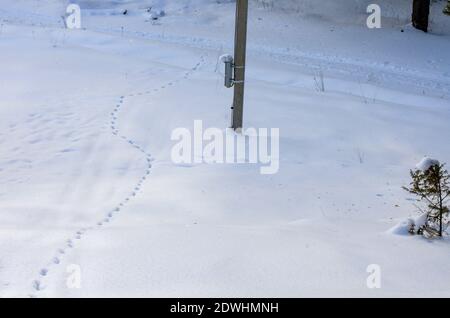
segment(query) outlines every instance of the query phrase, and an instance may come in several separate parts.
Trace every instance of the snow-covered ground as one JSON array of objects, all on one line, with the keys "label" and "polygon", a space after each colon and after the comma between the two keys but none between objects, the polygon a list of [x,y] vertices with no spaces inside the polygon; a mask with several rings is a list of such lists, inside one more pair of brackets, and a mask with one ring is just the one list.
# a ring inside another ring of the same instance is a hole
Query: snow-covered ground
[{"label": "snow-covered ground", "polygon": [[[331,15],[332,0],[323,0],[323,9],[307,0],[295,11],[291,1],[280,0],[279,5],[268,5],[269,1],[253,1],[250,7],[245,126],[280,129],[280,171],[273,175],[262,175],[257,164],[174,164],[171,159],[171,132],[178,127],[193,129],[194,120],[203,120],[204,127],[227,128],[233,91],[223,88],[223,66],[217,63],[219,56],[233,51],[234,1],[193,0],[127,1],[77,0],[82,9],[82,30],[64,30],[62,17],[68,2],[60,0],[1,1],[0,14],[0,296],[27,297],[151,296],[155,297],[324,296],[450,296],[449,275],[450,247],[448,239],[427,241],[419,237],[396,235],[390,229],[400,222],[417,214],[412,197],[400,188],[409,183],[409,170],[426,155],[450,163],[450,106],[450,18],[442,15],[443,0],[432,5],[432,33],[425,34],[404,25],[410,1],[400,0],[386,10],[384,28],[370,31],[365,24],[364,5],[347,0]],[[381,270],[381,289],[367,288],[368,265],[377,263]],[[73,264],[81,268],[81,289],[67,287]],[[144,9],[165,10],[165,16],[153,21]],[[316,88],[322,75],[325,91]]]}]

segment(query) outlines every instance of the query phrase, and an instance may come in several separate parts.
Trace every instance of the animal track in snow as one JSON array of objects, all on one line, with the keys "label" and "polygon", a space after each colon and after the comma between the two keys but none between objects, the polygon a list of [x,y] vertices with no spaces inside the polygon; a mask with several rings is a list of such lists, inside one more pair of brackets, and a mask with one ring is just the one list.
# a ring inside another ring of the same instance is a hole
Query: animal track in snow
[{"label": "animal track in snow", "polygon": [[[82,228],[76,231],[75,232],[72,238],[67,239],[64,247],[57,249],[56,254],[48,265],[39,271],[39,279],[33,280],[32,285],[34,292],[39,292],[45,289],[41,280],[42,279],[50,274],[50,267],[59,265],[62,261],[62,257],[67,254],[66,249],[70,249],[75,248],[74,241],[78,241],[82,239],[84,235],[89,231],[103,227],[106,223],[110,223],[113,219],[115,214],[119,213],[131,200],[131,199],[136,197],[142,189],[143,183],[147,180],[147,176],[151,173],[153,158],[144,148],[128,137],[120,134],[120,130],[118,125],[119,115],[123,107],[125,100],[132,97],[137,96],[151,95],[175,84],[181,82],[181,78],[162,85],[158,88],[147,90],[143,92],[133,93],[120,96],[118,102],[110,113],[110,127],[112,135],[116,136],[144,155],[147,164],[143,175],[135,185],[129,195],[122,200],[118,205],[105,214],[105,216],[100,220],[95,223],[97,225],[86,228]],[[194,72],[205,62],[205,57],[201,55],[200,60],[193,68],[183,73],[182,78],[187,79]],[[31,297],[35,297],[36,295],[32,293]]]},{"label": "animal track in snow", "polygon": [[42,285],[40,281],[38,280],[34,280],[33,283],[33,287],[35,291],[39,291],[42,290]]}]

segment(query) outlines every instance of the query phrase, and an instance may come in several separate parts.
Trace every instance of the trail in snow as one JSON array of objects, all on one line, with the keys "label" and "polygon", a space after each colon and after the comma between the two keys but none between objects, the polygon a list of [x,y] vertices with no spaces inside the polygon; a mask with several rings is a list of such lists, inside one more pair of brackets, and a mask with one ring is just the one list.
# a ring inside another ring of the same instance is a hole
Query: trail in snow
[{"label": "trail in snow", "polygon": [[[427,95],[444,99],[450,99],[450,83],[448,73],[442,74],[430,74],[411,66],[383,61],[367,59],[363,56],[355,57],[350,57],[328,54],[300,49],[253,43],[247,43],[248,57],[256,57],[293,65],[300,66],[305,73],[312,74],[318,70],[325,72],[327,77],[343,80],[350,79],[357,83],[369,84],[407,92],[414,91]],[[229,51],[233,49],[233,43],[216,38],[210,38],[179,34],[171,34],[157,32],[139,31],[116,26],[104,27],[89,25],[85,30],[102,34],[117,35],[178,45],[198,49],[219,51],[225,49]],[[54,16],[37,13],[16,13],[0,9],[0,13],[8,23],[22,25],[45,28],[51,27],[65,29],[62,20]],[[252,77],[247,74],[248,79]]]},{"label": "trail in snow", "polygon": [[38,277],[32,283],[33,293],[29,295],[36,298],[38,293],[46,288],[44,283],[45,279],[49,274],[52,267],[60,265],[64,257],[71,249],[75,248],[75,242],[82,239],[87,232],[100,229],[104,226],[113,221],[114,217],[123,210],[130,201],[138,195],[151,172],[152,164],[154,159],[150,153],[145,150],[142,146],[135,142],[132,138],[122,134],[119,128],[119,115],[122,110],[127,99],[139,96],[151,95],[168,88],[172,87],[184,80],[187,80],[194,72],[198,70],[205,61],[206,56],[202,55],[198,63],[184,73],[182,77],[166,83],[157,88],[150,89],[145,91],[120,96],[116,105],[110,115],[110,126],[112,134],[128,144],[144,155],[147,163],[146,170],[132,190],[120,203],[111,210],[94,225],[87,227],[83,227],[76,231],[74,235],[66,240],[65,245],[57,250],[54,257],[47,263],[47,265],[39,270]]}]

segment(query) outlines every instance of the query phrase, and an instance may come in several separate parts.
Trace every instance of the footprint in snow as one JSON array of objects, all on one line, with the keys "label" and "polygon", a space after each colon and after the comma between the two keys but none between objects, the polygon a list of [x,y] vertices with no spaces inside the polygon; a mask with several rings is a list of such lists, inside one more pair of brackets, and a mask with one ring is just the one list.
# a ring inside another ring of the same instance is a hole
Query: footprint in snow
[{"label": "footprint in snow", "polygon": [[35,280],[34,282],[33,280],[33,288],[37,291],[43,290],[42,289],[43,287],[40,281],[39,280]]}]

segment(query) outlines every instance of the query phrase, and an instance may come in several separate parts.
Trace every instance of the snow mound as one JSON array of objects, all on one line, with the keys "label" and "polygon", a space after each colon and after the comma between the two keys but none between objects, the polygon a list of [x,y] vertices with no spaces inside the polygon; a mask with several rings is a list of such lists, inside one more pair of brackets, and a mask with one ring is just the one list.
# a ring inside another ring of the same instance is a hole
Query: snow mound
[{"label": "snow mound", "polygon": [[428,214],[424,213],[416,217],[411,217],[399,223],[389,230],[388,231],[389,234],[400,235],[410,235],[409,231],[413,224],[414,226],[416,231],[426,223],[427,219],[427,215]]},{"label": "snow mound", "polygon": [[430,157],[424,157],[416,166],[417,169],[421,171],[425,171],[429,169],[431,167],[435,165],[440,165],[440,163],[438,160],[429,158]]},{"label": "snow mound", "polygon": [[157,20],[165,16],[166,15],[165,11],[161,9],[160,9],[151,8],[147,9],[147,15],[146,13],[147,19],[152,20]]}]

